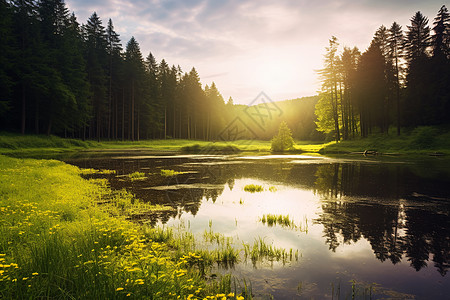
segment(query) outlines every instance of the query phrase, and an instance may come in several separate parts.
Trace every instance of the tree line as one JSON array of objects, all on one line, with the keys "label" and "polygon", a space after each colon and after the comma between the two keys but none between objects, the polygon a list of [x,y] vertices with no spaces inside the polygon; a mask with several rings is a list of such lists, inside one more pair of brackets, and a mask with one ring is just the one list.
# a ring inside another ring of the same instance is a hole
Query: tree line
[{"label": "tree line", "polygon": [[380,26],[376,32],[368,49],[361,53],[357,47],[346,47],[339,53],[339,43],[336,37],[331,38],[324,57],[324,68],[319,71],[322,83],[319,101],[316,106],[317,124],[318,130],[334,136],[337,141],[350,139],[359,136],[365,137],[372,133],[388,133],[390,128],[396,128],[396,132],[399,136],[402,128],[432,125],[450,125],[450,15],[444,4],[439,10],[430,27],[428,18],[419,11],[412,16],[410,25],[403,31],[401,26],[394,21],[390,27]]},{"label": "tree line", "polygon": [[179,66],[170,66],[166,60],[157,61],[151,52],[144,58],[137,40],[133,37],[127,42],[124,50],[111,18],[105,26],[95,11],[84,25],[80,25],[74,13],[70,14],[63,0],[0,0],[0,128],[23,133],[42,133],[86,139],[117,139],[138,140],[144,138],[164,138],[213,139],[225,122],[225,102],[214,82],[203,89],[196,68],[184,73]]}]

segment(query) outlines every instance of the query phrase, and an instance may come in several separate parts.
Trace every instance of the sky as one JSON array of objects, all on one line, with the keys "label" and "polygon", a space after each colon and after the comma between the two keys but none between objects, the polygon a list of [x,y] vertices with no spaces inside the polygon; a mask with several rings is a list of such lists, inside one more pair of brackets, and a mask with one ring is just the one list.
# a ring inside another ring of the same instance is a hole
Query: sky
[{"label": "sky", "polygon": [[144,59],[151,52],[159,62],[163,58],[171,65],[180,65],[183,71],[188,72],[195,66],[203,85],[214,82],[226,101],[231,96],[235,103],[250,104],[262,91],[274,101],[291,99],[318,94],[321,85],[316,71],[323,67],[323,57],[330,36],[336,36],[341,46],[357,47],[363,52],[368,46],[376,30],[382,25],[389,27],[395,20],[405,30],[415,12],[420,11],[432,21],[444,2],[433,0],[378,0],[374,1],[362,0],[276,0],[73,0],[65,0],[69,10],[75,13],[80,23],[85,23],[95,10],[105,25],[110,17],[124,47],[133,35],[140,45]]}]

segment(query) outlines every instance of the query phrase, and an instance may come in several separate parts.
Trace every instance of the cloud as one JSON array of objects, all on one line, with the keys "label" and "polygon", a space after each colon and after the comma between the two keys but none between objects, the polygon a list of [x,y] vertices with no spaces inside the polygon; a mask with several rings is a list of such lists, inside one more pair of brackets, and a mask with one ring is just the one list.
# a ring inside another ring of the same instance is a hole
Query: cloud
[{"label": "cloud", "polygon": [[[111,17],[124,45],[134,35],[141,47],[144,57],[151,51],[159,61],[163,58],[171,64],[180,65],[186,72],[195,66],[203,80],[214,78],[218,87],[226,99],[231,96],[238,102],[253,97],[276,81],[281,91],[271,90],[273,99],[280,100],[284,97],[292,98],[315,94],[319,87],[317,77],[314,70],[321,68],[324,50],[329,38],[333,35],[337,36],[342,46],[357,46],[363,51],[369,44],[376,29],[382,24],[389,27],[395,20],[405,28],[414,12],[420,10],[432,20],[443,3],[436,0],[423,1],[417,0],[363,0],[359,1],[341,0],[318,1],[302,0],[224,0],[220,1],[208,0],[68,0],[67,5],[77,16],[80,22],[84,23],[95,10],[105,25]],[[277,69],[278,65],[286,69],[285,75]],[[287,76],[283,80],[274,80],[275,76]],[[260,72],[270,72],[262,77]],[[264,83],[264,78],[270,82]]]}]

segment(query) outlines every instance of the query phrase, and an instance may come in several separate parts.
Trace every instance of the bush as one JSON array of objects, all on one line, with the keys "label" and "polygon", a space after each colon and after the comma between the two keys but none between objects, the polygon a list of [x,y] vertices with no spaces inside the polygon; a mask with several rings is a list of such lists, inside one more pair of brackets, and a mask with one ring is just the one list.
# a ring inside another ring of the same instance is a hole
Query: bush
[{"label": "bush", "polygon": [[421,126],[423,127],[418,127],[414,129],[411,135],[411,146],[412,148],[421,149],[428,149],[433,147],[435,141],[438,134],[438,129],[430,126]]},{"label": "bush", "polygon": [[294,144],[291,131],[287,125],[284,121],[280,124],[278,135],[276,136],[272,139],[271,150],[275,152],[282,152],[293,148]]}]

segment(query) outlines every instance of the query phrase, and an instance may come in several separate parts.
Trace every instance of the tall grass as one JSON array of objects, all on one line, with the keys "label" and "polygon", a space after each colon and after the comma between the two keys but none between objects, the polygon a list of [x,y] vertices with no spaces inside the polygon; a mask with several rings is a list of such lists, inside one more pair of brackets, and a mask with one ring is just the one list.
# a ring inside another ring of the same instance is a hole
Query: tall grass
[{"label": "tall grass", "polygon": [[244,249],[244,253],[246,260],[249,256],[254,266],[258,262],[266,259],[270,261],[280,261],[284,264],[295,259],[297,262],[299,257],[298,249],[294,251],[295,250],[291,248],[288,250],[281,248],[276,247],[271,244],[268,244],[261,238],[255,240],[253,245],[243,243]]},{"label": "tall grass", "polygon": [[[92,299],[117,299],[131,297],[139,299],[192,299],[218,295],[205,278],[198,264],[191,261],[201,261],[198,254],[175,251],[164,242],[172,237],[170,233],[143,227],[125,220],[127,214],[137,209],[151,209],[151,206],[140,203],[125,191],[115,193],[108,189],[105,181],[82,179],[80,169],[57,161],[8,158],[0,155],[0,298],[11,299],[61,298]],[[241,295],[231,293],[223,296],[227,299],[244,299]],[[184,243],[189,243],[189,239],[185,238]]]},{"label": "tall grass", "polygon": [[260,220],[263,224],[267,224],[269,227],[279,225],[283,227],[285,227],[298,230],[304,232],[308,233],[308,221],[305,215],[303,222],[304,223],[301,222],[297,224],[295,223],[293,219],[292,219],[287,215],[264,214],[262,218],[260,218]]},{"label": "tall grass", "polygon": [[259,185],[251,184],[244,186],[244,191],[252,193],[259,192],[263,192],[264,190],[263,186]]},{"label": "tall grass", "polygon": [[161,169],[160,171],[160,175],[164,177],[170,177],[182,174],[185,174],[185,172],[183,172],[167,169]]},{"label": "tall grass", "polygon": [[146,178],[145,173],[141,172],[134,172],[127,175],[127,177],[131,179],[131,181],[141,180],[145,180],[147,177]]}]

